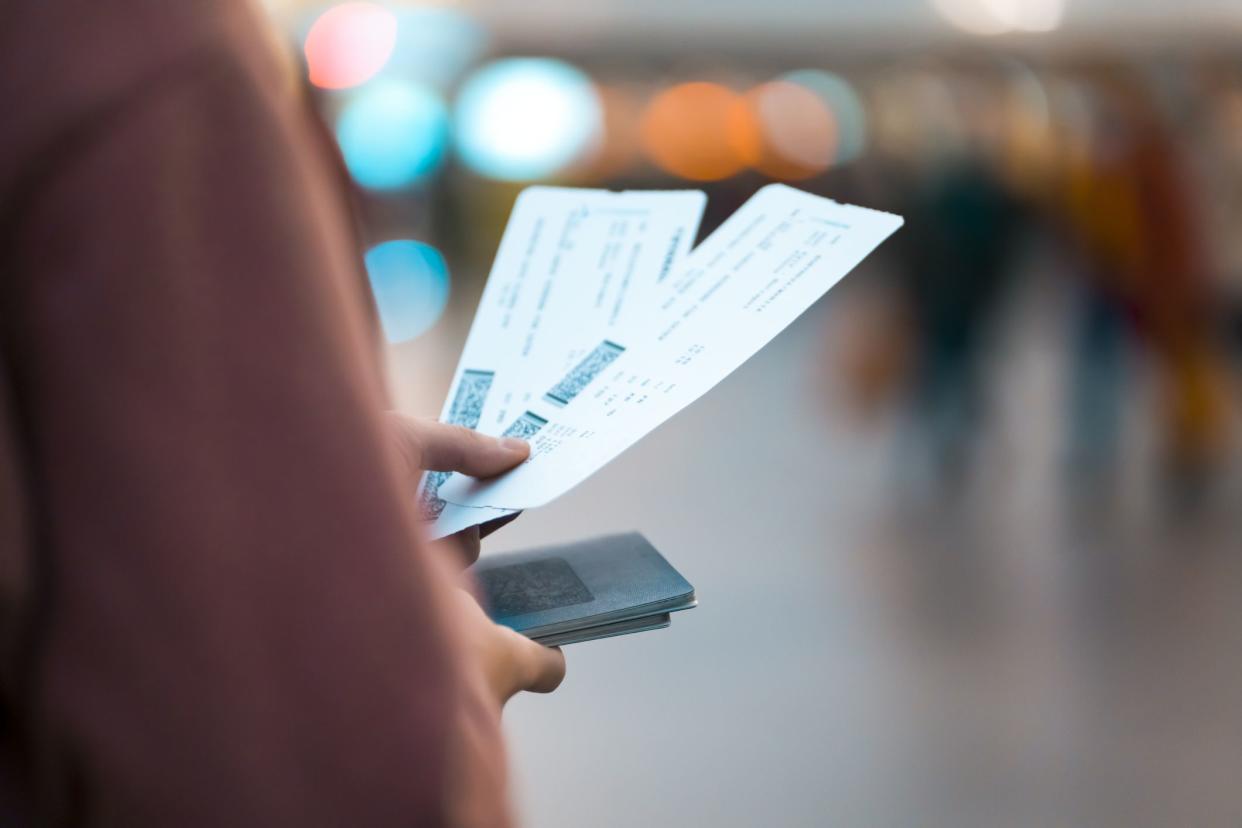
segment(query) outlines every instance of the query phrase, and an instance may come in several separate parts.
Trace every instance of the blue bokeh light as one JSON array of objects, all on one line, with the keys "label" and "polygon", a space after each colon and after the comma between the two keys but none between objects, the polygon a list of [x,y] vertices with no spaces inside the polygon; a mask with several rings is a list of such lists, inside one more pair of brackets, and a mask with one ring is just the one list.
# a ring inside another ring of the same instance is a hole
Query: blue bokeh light
[{"label": "blue bokeh light", "polygon": [[435,93],[419,85],[388,81],[364,87],[344,108],[337,123],[337,137],[347,166],[356,181],[364,187],[377,190],[389,190],[407,187],[433,172],[443,160],[448,141],[448,115],[444,104]]},{"label": "blue bokeh light", "polygon": [[583,72],[561,61],[543,58],[514,58],[497,61],[475,72],[462,86],[457,102],[455,118],[458,153],[466,164],[480,174],[501,180],[526,181],[543,178],[561,171],[583,155],[599,139],[602,129],[602,108],[593,83]]},{"label": "blue bokeh light", "polygon": [[399,343],[415,338],[430,329],[442,315],[449,296],[450,282],[447,265],[439,251],[425,243],[407,240],[394,240],[377,245],[366,254],[365,261],[372,290],[378,307],[382,327],[388,342]]}]

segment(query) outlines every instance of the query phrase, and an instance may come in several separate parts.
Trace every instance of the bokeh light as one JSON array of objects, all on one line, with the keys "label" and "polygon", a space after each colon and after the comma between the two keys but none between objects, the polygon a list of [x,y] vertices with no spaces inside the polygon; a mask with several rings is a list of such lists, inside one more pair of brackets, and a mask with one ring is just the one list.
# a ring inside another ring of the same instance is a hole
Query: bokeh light
[{"label": "bokeh light", "polygon": [[833,119],[836,130],[836,153],[834,164],[841,165],[850,163],[858,159],[865,151],[868,138],[868,122],[865,106],[851,83],[839,75],[823,70],[809,68],[790,72],[782,76],[779,80],[806,88],[816,94]]},{"label": "bokeh light", "polygon": [[561,171],[586,154],[599,139],[602,128],[601,104],[591,81],[584,73],[561,61],[541,58],[510,58],[483,67],[465,81],[458,96],[455,121],[458,152],[466,165],[484,176],[502,180],[523,181],[541,179]]},{"label": "bokeh light", "polygon": [[351,2],[333,6],[318,17],[311,26],[305,39],[304,48],[311,84],[326,89],[343,89],[359,85],[375,76],[391,58],[397,40],[398,24],[396,15],[379,4],[366,2]]},{"label": "bokeh light", "polygon": [[988,6],[988,0],[932,0],[933,7],[946,21],[963,31],[973,34],[989,36],[1003,34],[1011,29],[996,17]]},{"label": "bokeh light", "polygon": [[761,84],[746,95],[746,102],[758,127],[760,139],[757,145],[757,155],[748,161],[758,171],[776,179],[802,179],[823,172],[834,162],[836,154],[836,126],[832,115],[815,93],[803,86],[782,81]]},{"label": "bokeh light", "polygon": [[934,6],[943,18],[955,26],[970,33],[982,35],[995,35],[1013,32],[1048,32],[1060,27],[1065,11],[1065,0],[932,0]]},{"label": "bokeh light", "polygon": [[741,95],[721,85],[708,82],[691,82],[672,87],[657,95],[648,106],[641,123],[641,140],[648,159],[667,172],[689,180],[708,181],[724,179],[739,172],[760,155],[761,134],[751,108]]},{"label": "bokeh light", "polygon": [[435,93],[421,86],[393,81],[367,87],[344,107],[337,124],[337,136],[347,165],[355,180],[364,187],[379,190],[389,190],[407,187],[432,172],[444,158],[448,140],[448,116],[445,106]]},{"label": "bokeh light", "polygon": [[1065,0],[986,0],[994,15],[1012,30],[1031,32],[1048,32],[1060,27],[1065,11]]},{"label": "bokeh light", "polygon": [[432,327],[442,314],[449,296],[449,273],[443,256],[432,246],[412,240],[394,240],[377,245],[366,254],[365,261],[372,290],[378,307],[382,327],[387,340],[394,343],[407,341],[420,335]]}]

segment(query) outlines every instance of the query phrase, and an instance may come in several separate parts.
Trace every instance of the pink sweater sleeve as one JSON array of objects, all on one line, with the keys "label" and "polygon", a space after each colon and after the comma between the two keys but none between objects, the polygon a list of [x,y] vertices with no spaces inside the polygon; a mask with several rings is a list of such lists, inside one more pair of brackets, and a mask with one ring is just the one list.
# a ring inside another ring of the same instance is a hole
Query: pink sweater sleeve
[{"label": "pink sweater sleeve", "polygon": [[381,390],[359,262],[332,163],[243,4],[156,0],[55,2],[14,5],[0,42],[49,37],[45,66],[33,66],[34,49],[11,48],[0,60],[6,77],[26,77],[26,105],[48,109],[0,131],[0,229],[3,233],[3,369],[0,516],[13,515],[0,559],[6,605],[4,713],[15,725],[0,738],[9,795],[28,813],[116,826],[321,826],[506,825],[504,762],[496,714],[459,657],[447,616],[449,581],[429,557],[414,520],[408,485],[383,433]]}]

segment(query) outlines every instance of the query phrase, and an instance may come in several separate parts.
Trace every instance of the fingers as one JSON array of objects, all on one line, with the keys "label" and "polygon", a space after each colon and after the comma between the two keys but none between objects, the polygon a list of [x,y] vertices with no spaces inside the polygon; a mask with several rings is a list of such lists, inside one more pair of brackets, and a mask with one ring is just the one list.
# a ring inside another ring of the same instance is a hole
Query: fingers
[{"label": "fingers", "polygon": [[477,527],[480,539],[485,538],[514,520],[521,515],[521,511],[484,522]]},{"label": "fingers", "polygon": [[560,685],[566,675],[566,664],[564,656],[560,649],[547,647],[523,637],[527,672],[526,681],[521,689],[538,693],[550,693]]},{"label": "fingers", "polygon": [[488,618],[477,601],[466,590],[453,590],[457,595],[455,622],[462,634],[467,654],[478,667],[498,706],[502,707],[513,696],[522,691],[547,693],[557,688],[565,676],[565,659],[559,649],[544,647],[508,627],[496,624]]},{"label": "fingers", "polygon": [[463,568],[469,567],[478,560],[481,550],[479,526],[475,526],[450,535],[436,542],[436,544],[445,547],[446,554],[451,555],[455,562]]},{"label": "fingers", "polygon": [[524,440],[513,438],[496,438],[459,426],[444,424],[429,420],[415,420],[405,419],[404,424],[404,436],[416,446],[419,467],[428,470],[461,472],[474,477],[491,477],[517,466],[529,457],[530,447]]}]

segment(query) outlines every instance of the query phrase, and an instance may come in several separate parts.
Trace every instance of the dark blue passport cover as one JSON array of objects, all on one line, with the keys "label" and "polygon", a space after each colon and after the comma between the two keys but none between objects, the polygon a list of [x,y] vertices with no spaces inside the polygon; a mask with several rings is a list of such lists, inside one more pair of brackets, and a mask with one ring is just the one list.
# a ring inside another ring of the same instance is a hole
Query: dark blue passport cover
[{"label": "dark blue passport cover", "polygon": [[534,639],[693,607],[696,602],[693,588],[640,533],[625,533],[566,544],[502,554],[481,559],[471,569],[479,585],[485,607],[492,619]]}]

